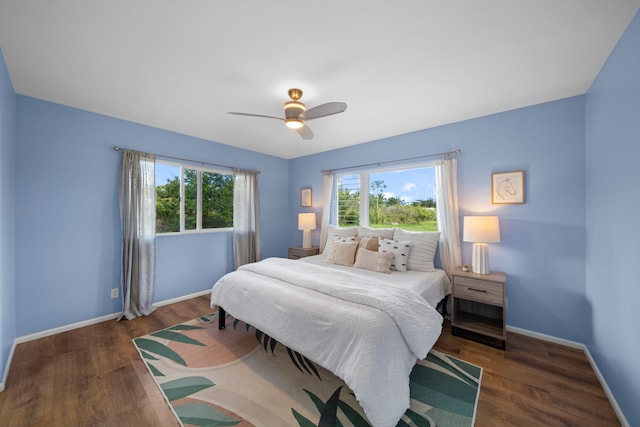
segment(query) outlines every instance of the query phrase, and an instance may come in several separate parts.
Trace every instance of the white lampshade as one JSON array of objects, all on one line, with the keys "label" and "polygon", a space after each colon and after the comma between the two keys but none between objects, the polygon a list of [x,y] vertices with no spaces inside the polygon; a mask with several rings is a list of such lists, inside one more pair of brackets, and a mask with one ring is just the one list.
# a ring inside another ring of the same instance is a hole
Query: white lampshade
[{"label": "white lampshade", "polygon": [[463,240],[466,242],[473,242],[472,265],[472,272],[479,274],[490,274],[489,263],[488,243],[500,243],[500,233],[498,216],[465,216],[463,225],[464,229],[463,234]]},{"label": "white lampshade", "polygon": [[316,230],[316,213],[298,213],[298,230]]},{"label": "white lampshade", "polygon": [[463,226],[463,239],[466,242],[481,243],[500,243],[500,232],[498,216],[465,216]]},{"label": "white lampshade", "polygon": [[316,229],[316,213],[298,213],[298,229],[303,231],[303,241],[302,248],[311,248],[311,231]]}]

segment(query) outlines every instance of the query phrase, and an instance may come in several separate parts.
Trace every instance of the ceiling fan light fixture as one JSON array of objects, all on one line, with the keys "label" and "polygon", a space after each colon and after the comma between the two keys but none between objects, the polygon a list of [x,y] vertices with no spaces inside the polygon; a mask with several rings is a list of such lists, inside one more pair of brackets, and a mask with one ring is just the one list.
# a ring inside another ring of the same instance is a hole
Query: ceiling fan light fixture
[{"label": "ceiling fan light fixture", "polygon": [[303,122],[296,117],[297,118],[290,118],[285,119],[285,124],[288,128],[293,129],[299,129],[303,127],[304,126]]},{"label": "ceiling fan light fixture", "polygon": [[305,106],[303,103],[296,100],[285,102],[284,106],[285,124],[288,128],[293,129],[299,129],[303,127],[303,122],[301,119],[301,115],[303,115],[306,110]]}]

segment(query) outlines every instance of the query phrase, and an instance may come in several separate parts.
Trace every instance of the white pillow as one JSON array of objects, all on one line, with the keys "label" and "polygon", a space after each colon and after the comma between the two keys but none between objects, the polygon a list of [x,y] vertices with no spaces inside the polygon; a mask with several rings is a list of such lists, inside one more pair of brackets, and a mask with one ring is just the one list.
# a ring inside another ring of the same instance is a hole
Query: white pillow
[{"label": "white pillow", "polygon": [[380,238],[380,240],[378,252],[389,252],[395,254],[391,266],[391,270],[406,271],[409,254],[411,247],[411,241],[402,241]]},{"label": "white pillow", "polygon": [[429,272],[435,271],[434,260],[436,250],[439,239],[440,232],[414,232],[397,229],[395,229],[394,239],[399,240],[411,240],[411,247],[407,263],[407,269]]},{"label": "white pillow", "polygon": [[327,240],[325,246],[322,251],[323,254],[328,254],[330,251],[334,240],[333,237],[335,236],[350,237],[354,237],[357,235],[358,229],[357,227],[343,228],[339,228],[332,225],[328,226]]},{"label": "white pillow", "polygon": [[382,228],[378,229],[361,226],[358,226],[358,235],[365,237],[380,237],[388,239],[393,239],[394,232],[394,228]]},{"label": "white pillow", "polygon": [[366,269],[383,273],[390,274],[391,272],[390,268],[393,260],[393,253],[389,252],[381,252],[369,250],[360,247],[357,252],[354,266],[355,268]]}]

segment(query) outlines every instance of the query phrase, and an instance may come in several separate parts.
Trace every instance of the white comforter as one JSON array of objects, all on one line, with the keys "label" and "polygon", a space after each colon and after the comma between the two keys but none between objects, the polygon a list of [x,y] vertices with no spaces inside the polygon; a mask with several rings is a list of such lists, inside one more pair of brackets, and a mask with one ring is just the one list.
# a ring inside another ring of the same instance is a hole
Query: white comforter
[{"label": "white comforter", "polygon": [[278,258],[270,258],[257,263],[245,265],[221,278],[213,287],[211,306],[219,305],[235,317],[244,321],[333,372],[345,381],[354,393],[374,427],[394,427],[409,406],[409,374],[417,358],[424,358],[440,334],[442,318],[438,312],[415,292],[387,286],[384,282],[368,278],[364,284],[360,275],[316,265]]}]

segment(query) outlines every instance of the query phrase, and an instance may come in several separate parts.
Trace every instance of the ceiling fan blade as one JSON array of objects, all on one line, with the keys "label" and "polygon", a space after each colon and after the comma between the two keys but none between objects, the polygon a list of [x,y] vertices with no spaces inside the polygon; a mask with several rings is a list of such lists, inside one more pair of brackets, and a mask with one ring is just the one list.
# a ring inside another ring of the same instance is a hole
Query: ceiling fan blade
[{"label": "ceiling fan blade", "polygon": [[311,108],[302,114],[303,120],[310,120],[344,112],[347,108],[347,104],[343,102],[331,102],[323,104]]},{"label": "ceiling fan blade", "polygon": [[279,117],[265,115],[249,113],[235,112],[228,112],[227,114],[255,117],[276,119],[284,121],[284,119]]},{"label": "ceiling fan blade", "polygon": [[295,130],[303,139],[308,140],[313,139],[314,135],[313,131],[307,126],[305,125],[299,129]]}]

